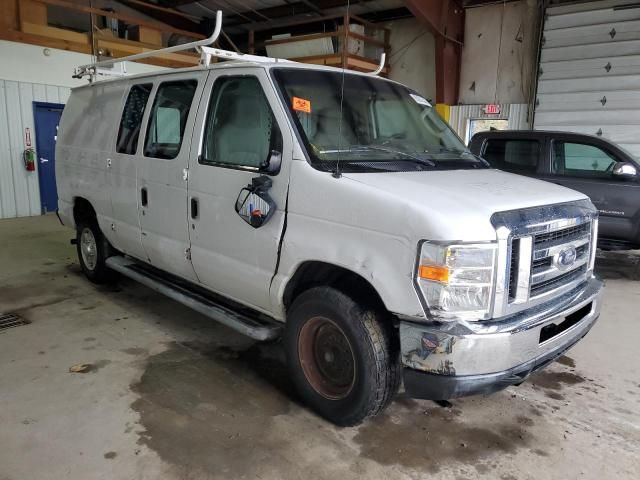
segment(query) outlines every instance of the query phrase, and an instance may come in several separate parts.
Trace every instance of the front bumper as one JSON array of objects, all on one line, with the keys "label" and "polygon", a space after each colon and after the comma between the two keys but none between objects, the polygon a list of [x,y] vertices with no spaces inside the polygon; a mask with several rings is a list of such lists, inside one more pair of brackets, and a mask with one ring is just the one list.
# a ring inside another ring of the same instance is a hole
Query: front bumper
[{"label": "front bumper", "polygon": [[528,375],[552,362],[585,336],[599,317],[601,300],[602,283],[593,276],[586,284],[549,304],[518,314],[505,321],[460,324],[456,323],[423,324],[406,321],[400,322],[400,335],[405,388],[408,394],[416,398],[440,400],[497,391],[511,385],[521,383]]}]

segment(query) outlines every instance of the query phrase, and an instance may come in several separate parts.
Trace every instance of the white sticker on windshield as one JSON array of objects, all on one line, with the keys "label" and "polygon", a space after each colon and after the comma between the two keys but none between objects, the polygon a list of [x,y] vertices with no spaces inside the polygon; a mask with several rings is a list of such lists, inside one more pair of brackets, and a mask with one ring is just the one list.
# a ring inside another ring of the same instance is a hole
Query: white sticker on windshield
[{"label": "white sticker on windshield", "polygon": [[432,106],[426,99],[418,95],[414,94],[410,94],[410,95],[418,104],[430,107]]}]

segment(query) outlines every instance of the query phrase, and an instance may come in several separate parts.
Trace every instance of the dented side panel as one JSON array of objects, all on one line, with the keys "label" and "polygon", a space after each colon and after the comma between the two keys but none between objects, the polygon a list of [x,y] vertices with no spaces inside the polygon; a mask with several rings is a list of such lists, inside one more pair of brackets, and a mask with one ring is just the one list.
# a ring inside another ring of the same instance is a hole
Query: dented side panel
[{"label": "dented side panel", "polygon": [[286,285],[301,264],[308,261],[321,261],[344,268],[360,275],[375,288],[389,311],[419,319],[425,316],[413,287],[412,279],[416,255],[416,233],[413,229],[412,207],[389,194],[376,192],[367,186],[344,177],[336,179],[329,173],[315,170],[302,160],[292,162],[289,209],[287,215],[287,228],[282,247],[280,267],[273,281],[271,291],[273,308],[284,318],[283,296]]}]

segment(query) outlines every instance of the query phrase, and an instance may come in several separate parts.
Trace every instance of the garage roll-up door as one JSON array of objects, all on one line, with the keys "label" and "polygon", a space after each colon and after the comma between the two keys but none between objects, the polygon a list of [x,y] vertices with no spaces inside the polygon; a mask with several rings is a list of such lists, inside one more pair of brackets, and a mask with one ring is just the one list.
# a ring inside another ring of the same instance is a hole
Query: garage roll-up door
[{"label": "garage roll-up door", "polygon": [[640,1],[626,0],[606,0],[547,8],[545,19],[534,123],[534,128],[541,130],[561,130],[596,135],[612,140],[640,159]]}]

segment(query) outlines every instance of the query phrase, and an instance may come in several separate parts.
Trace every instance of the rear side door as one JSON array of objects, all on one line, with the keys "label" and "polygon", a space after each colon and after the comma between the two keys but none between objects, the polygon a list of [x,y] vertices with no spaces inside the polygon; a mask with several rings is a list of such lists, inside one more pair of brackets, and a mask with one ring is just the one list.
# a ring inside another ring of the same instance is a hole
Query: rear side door
[{"label": "rear side door", "polygon": [[513,173],[537,178],[541,178],[544,173],[544,148],[545,144],[544,139],[521,137],[488,137],[484,142],[481,149],[480,156],[490,163],[493,168]]},{"label": "rear side door", "polygon": [[[211,71],[199,113],[192,151],[189,178],[191,251],[194,268],[202,284],[214,291],[263,311],[271,312],[270,283],[276,269],[279,242],[283,233],[293,141],[283,107],[278,100],[270,79],[262,68],[244,68],[236,70]],[[242,189],[260,177],[268,177],[272,184],[267,192],[275,204],[269,207],[258,201],[236,203]],[[257,228],[246,221],[247,216],[265,208],[270,208],[270,219]],[[267,173],[259,167],[271,158],[273,166],[279,156],[281,161],[279,170]]]},{"label": "rear side door", "polygon": [[138,212],[142,243],[148,262],[163,270],[192,281],[198,281],[191,263],[188,224],[187,173],[192,134],[206,75],[203,70],[159,77],[156,81],[151,97],[151,104],[144,126],[144,141],[140,154],[137,158],[137,190]]},{"label": "rear side door", "polygon": [[115,240],[114,245],[124,253],[143,260],[148,259],[142,245],[139,218],[138,203],[137,171],[139,164],[138,152],[142,151],[142,126],[145,113],[149,108],[149,100],[153,87],[153,82],[147,78],[138,82],[132,83],[129,87],[120,118],[120,122],[116,139],[115,149],[107,160],[113,216],[113,225]]},{"label": "rear side door", "polygon": [[581,192],[589,197],[600,213],[599,232],[600,237],[635,241],[640,214],[640,184],[637,177],[627,178],[613,175],[613,170],[616,163],[622,161],[630,161],[626,158],[622,158],[604,145],[595,142],[558,138],[551,141],[551,172],[554,182]]}]

